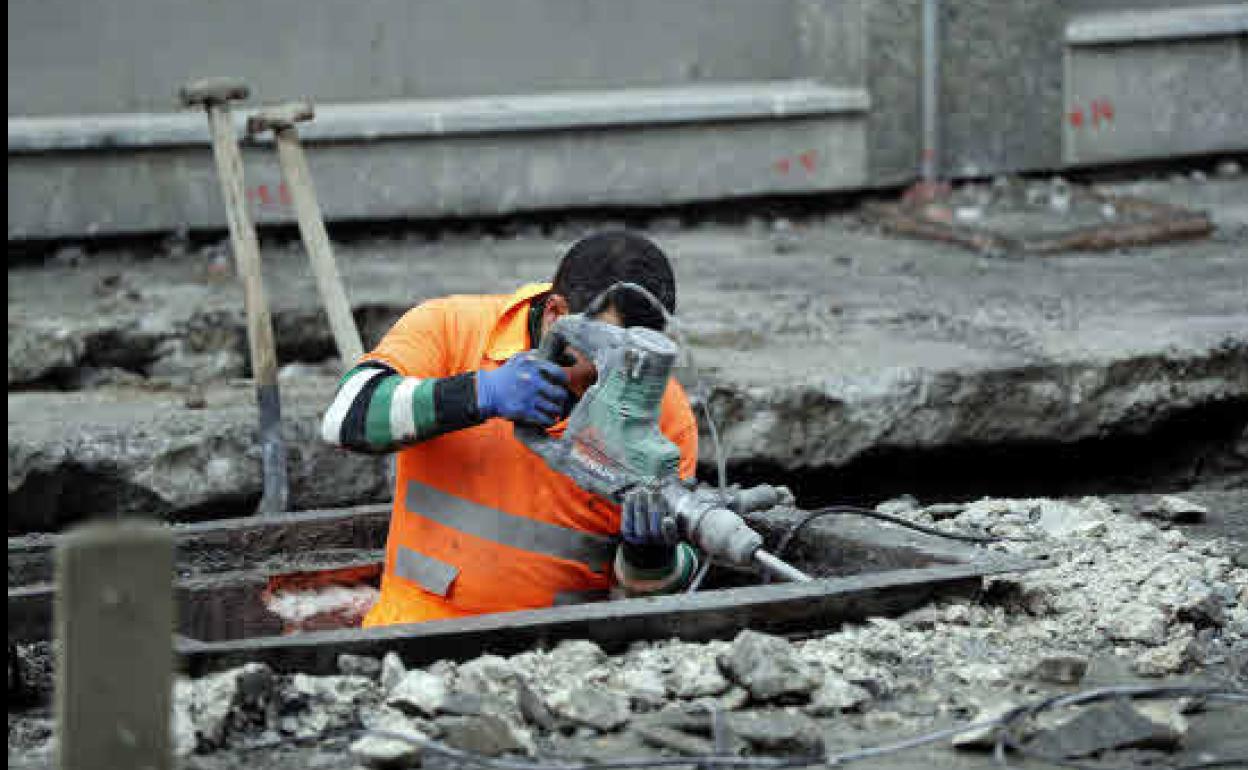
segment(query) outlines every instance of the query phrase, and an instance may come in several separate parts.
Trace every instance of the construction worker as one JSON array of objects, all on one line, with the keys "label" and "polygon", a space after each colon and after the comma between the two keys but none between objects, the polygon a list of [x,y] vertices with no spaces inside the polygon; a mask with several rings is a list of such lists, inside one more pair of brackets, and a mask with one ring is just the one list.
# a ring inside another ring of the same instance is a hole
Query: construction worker
[{"label": "construction worker", "polygon": [[[657,495],[631,494],[619,507],[584,491],[548,466],[513,436],[513,421],[534,424],[559,432],[574,401],[589,383],[570,381],[566,370],[533,354],[542,336],[561,315],[579,312],[616,282],[635,282],[650,291],[670,313],[675,311],[675,280],[666,255],[648,239],[624,230],[586,236],[569,249],[550,284],[527,284],[511,295],[455,296],[427,301],[408,311],[372,350],[344,375],[322,422],[323,439],[344,449],[370,453],[397,452],[397,474],[380,599],[365,618],[364,626],[414,622],[602,599],[616,585],[630,596],[670,592],[686,586],[697,567],[696,553],[689,545],[665,543]],[[682,388],[672,379],[662,401],[660,429],[681,451],[680,476],[693,478],[697,455],[697,426]],[[664,315],[636,291],[616,290],[597,319],[620,325],[664,329]]]}]

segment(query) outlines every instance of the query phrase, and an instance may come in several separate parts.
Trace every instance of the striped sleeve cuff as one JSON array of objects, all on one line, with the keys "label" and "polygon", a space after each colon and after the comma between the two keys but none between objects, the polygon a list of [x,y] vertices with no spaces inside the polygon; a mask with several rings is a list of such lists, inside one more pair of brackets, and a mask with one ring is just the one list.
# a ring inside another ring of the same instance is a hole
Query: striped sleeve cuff
[{"label": "striped sleeve cuff", "polygon": [[444,378],[422,378],[403,377],[386,365],[376,362],[366,362],[344,375],[334,399],[322,420],[322,438],[330,444],[355,451],[374,453],[387,452],[452,431],[478,424],[482,421],[476,408],[475,377],[471,373]]}]

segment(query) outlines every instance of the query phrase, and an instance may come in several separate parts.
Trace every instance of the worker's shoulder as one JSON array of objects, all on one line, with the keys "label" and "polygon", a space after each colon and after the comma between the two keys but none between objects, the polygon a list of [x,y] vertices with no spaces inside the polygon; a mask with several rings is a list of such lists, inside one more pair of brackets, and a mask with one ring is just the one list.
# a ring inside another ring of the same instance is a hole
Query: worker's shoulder
[{"label": "worker's shoulder", "polygon": [[675,377],[670,377],[661,402],[661,411],[663,416],[669,419],[678,419],[682,421],[693,421],[692,408],[685,389]]},{"label": "worker's shoulder", "polygon": [[428,299],[422,302],[414,309],[426,309],[451,313],[496,313],[507,304],[510,295],[492,294],[455,294]]}]

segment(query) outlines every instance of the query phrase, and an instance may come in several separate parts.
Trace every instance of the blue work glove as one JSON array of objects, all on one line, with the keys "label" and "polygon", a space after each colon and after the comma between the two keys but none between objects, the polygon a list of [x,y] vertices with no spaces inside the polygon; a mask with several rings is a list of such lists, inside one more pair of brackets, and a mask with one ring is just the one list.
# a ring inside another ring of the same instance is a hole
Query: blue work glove
[{"label": "blue work glove", "polygon": [[483,418],[499,417],[518,422],[523,422],[546,427],[558,421],[570,396],[567,386],[567,376],[563,369],[526,351],[512,356],[499,369],[478,371],[476,384],[478,409]]},{"label": "blue work glove", "polygon": [[625,542],[635,545],[672,545],[678,540],[674,522],[671,518],[668,504],[658,488],[651,486],[640,486],[627,492],[623,501],[621,511],[621,536]]}]

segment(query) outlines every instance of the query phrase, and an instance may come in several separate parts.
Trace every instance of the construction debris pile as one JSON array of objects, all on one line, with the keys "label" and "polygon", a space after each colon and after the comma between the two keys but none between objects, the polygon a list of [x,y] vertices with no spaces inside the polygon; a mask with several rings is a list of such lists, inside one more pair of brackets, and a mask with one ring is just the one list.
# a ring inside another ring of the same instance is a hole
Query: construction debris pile
[{"label": "construction debris pile", "polygon": [[[1162,497],[1146,519],[1091,497],[1076,501],[983,499],[972,504],[919,507],[904,499],[880,507],[926,525],[1011,538],[990,547],[1051,564],[1033,572],[988,578],[978,600],[951,600],[811,638],[790,640],[746,630],[730,641],[637,643],[615,656],[584,640],[505,657],[488,655],[458,664],[448,661],[409,670],[393,652],[382,660],[342,655],[337,676],[279,675],[260,663],[177,683],[175,701],[176,746],[188,767],[239,750],[302,751],[349,754],[364,767],[395,767],[416,761],[423,736],[478,754],[583,758],[713,753],[713,719],[721,722],[719,749],[750,755],[787,755],[837,751],[971,721],[1088,681],[1142,677],[1154,682],[1197,671],[1241,687],[1248,682],[1248,552],[1225,540],[1192,540],[1172,523],[1200,516],[1200,508],[1176,497]],[[1054,714],[1032,740],[1061,746],[1080,745],[1084,754],[1128,747],[1141,763],[1150,752],[1180,750],[1195,704],[1160,702],[1128,707],[1133,731],[1080,736],[1080,711]],[[10,716],[10,761],[16,749],[28,759],[50,749],[46,734],[24,723],[25,746],[15,746],[14,716]],[[954,741],[965,748],[992,745],[988,735],[967,733]],[[826,518],[814,526],[836,526]]]}]

